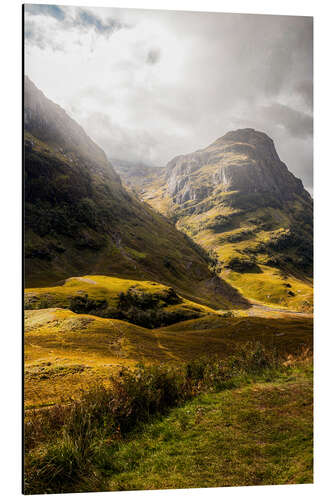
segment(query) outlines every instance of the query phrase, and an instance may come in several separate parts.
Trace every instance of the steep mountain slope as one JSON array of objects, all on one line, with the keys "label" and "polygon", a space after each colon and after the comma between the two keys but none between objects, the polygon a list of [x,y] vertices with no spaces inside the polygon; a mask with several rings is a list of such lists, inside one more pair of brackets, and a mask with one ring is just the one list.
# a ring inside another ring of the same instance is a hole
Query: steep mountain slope
[{"label": "steep mountain slope", "polygon": [[305,310],[312,309],[312,237],[313,206],[311,197],[304,188],[302,182],[293,175],[279,158],[272,141],[266,134],[250,129],[242,129],[227,133],[206,148],[193,153],[176,157],[167,164],[164,175],[149,184],[142,185],[141,196],[155,208],[173,219],[177,226],[205,248],[213,253],[219,260],[221,275],[240,290],[246,296],[255,300]]},{"label": "steep mountain slope", "polygon": [[209,270],[210,260],[191,240],[179,231],[165,218],[127,192],[103,151],[89,138],[81,127],[65,113],[63,109],[51,101],[26,77],[25,82],[24,106],[25,146],[24,154],[25,196],[25,283],[30,287],[49,285],[74,275],[93,274],[112,275],[140,280],[155,280],[174,287],[184,295],[219,308],[226,308],[230,305],[245,307],[247,302],[231,287],[218,278]]}]

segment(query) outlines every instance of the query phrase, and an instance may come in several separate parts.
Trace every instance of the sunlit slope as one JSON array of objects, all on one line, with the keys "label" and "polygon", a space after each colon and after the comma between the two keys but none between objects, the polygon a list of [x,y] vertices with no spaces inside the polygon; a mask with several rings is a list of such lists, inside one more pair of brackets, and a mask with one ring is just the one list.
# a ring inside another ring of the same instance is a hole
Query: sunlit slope
[{"label": "sunlit slope", "polygon": [[[68,278],[63,285],[51,287],[25,289],[25,309],[41,309],[53,307],[67,308],[78,313],[91,313],[102,317],[128,320],[133,323],[149,327],[165,325],[209,313],[215,314],[214,310],[206,306],[197,304],[178,295],[173,288],[151,281],[142,281],[123,279],[115,277],[90,275],[86,276]],[[153,313],[164,313],[156,318]]]},{"label": "sunlit slope", "polygon": [[118,320],[101,318],[96,316],[75,314],[71,311],[57,308],[25,311],[25,404],[27,408],[52,404],[61,400],[79,396],[81,387],[86,387],[100,379],[107,380],[108,376],[122,365],[130,366],[140,361],[155,358],[156,354],[156,342],[152,331]]},{"label": "sunlit slope", "polygon": [[244,129],[228,133],[203,150],[174,158],[166,167],[164,178],[153,179],[150,185],[142,185],[141,196],[157,210],[169,216],[180,230],[187,234],[218,259],[217,267],[221,276],[234,286],[249,299],[279,306],[307,311],[312,310],[313,220],[313,207],[311,197],[303,187],[302,182],[291,173],[277,155],[273,142],[267,135],[252,129]]}]

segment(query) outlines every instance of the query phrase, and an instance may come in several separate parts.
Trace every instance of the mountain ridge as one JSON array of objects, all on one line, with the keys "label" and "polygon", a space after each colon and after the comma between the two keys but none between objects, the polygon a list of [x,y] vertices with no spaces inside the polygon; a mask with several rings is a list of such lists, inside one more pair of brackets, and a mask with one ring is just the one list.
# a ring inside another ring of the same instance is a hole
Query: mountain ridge
[{"label": "mountain ridge", "polygon": [[109,174],[113,176],[115,180],[120,180],[107,158],[104,152],[86,133],[83,128],[73,119],[69,116],[63,108],[46,97],[44,93],[30,80],[28,76],[25,76],[24,89],[24,127],[33,135],[52,146],[56,150],[60,153],[67,155],[68,159],[74,161],[73,154],[90,161],[89,168],[96,168],[100,171],[102,167],[106,168]]},{"label": "mountain ridge", "polygon": [[[278,156],[273,140],[265,133],[247,128],[229,132],[206,147],[189,154],[175,156],[164,168],[164,174],[144,182],[136,178],[136,192],[153,207],[174,221],[176,227],[187,234],[217,258],[220,264],[220,275],[239,290],[242,294],[255,301],[307,309],[312,307],[312,291],[311,286],[313,259],[312,252],[313,226],[313,201],[309,193],[304,189],[302,181],[292,174]],[[298,288],[301,292],[289,290],[290,280],[295,280],[293,286]],[[128,179],[121,171],[125,184]],[[307,291],[302,290],[305,282]]]},{"label": "mountain ridge", "polygon": [[[295,177],[278,157],[273,141],[267,134],[249,128],[231,131],[219,138],[208,146],[193,153],[176,157],[169,162],[166,167],[166,177],[169,188],[169,194],[176,197],[176,202],[182,203],[191,199],[197,199],[201,192],[191,192],[188,176],[192,175],[205,164],[220,168],[215,170],[212,184],[218,183],[223,185],[225,191],[231,191],[236,188],[246,192],[264,191],[278,193],[283,199],[287,199],[292,192],[307,197],[301,180]],[[249,168],[253,171],[248,175],[243,171]]]}]

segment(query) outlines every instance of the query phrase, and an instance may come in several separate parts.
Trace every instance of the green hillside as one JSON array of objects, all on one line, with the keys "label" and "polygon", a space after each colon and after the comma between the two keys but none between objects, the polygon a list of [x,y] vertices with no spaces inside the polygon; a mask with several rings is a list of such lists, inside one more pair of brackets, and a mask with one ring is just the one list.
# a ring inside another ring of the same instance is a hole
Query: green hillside
[{"label": "green hillside", "polygon": [[[298,310],[311,311],[313,303],[312,297],[313,237],[313,204],[310,196],[303,187],[302,182],[290,173],[277,154],[272,140],[265,134],[248,128],[228,133],[206,148],[187,155],[182,155],[171,160],[164,170],[164,175],[148,184],[144,183],[137,190],[142,198],[152,205],[155,209],[171,218],[179,229],[188,235],[209,252],[218,262],[216,266],[223,278],[235,287],[246,297],[252,300]],[[124,183],[129,177],[124,172]]]}]

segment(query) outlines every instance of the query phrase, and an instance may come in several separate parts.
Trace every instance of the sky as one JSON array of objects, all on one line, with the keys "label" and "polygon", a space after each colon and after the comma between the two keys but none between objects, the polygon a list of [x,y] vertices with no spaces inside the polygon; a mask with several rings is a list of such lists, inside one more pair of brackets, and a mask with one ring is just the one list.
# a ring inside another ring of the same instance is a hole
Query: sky
[{"label": "sky", "polygon": [[126,9],[74,7],[49,5],[25,5],[25,72],[45,95],[63,107],[69,115],[82,125],[90,137],[103,148],[109,157],[157,166],[164,166],[176,155],[189,153],[207,146],[230,130],[250,127],[265,132],[273,139],[280,158],[297,177],[301,178],[306,188],[312,193],[313,177],[313,25],[311,17],[299,17]]}]

